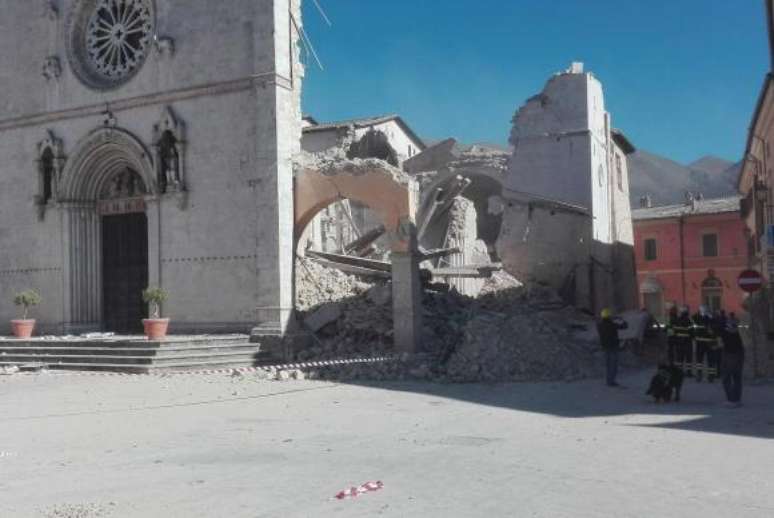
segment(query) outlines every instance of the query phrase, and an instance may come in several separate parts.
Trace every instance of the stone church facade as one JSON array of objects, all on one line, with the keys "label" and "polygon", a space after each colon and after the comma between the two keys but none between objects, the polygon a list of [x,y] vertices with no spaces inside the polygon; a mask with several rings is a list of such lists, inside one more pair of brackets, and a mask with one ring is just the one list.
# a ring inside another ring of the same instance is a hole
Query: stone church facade
[{"label": "stone church facade", "polygon": [[293,197],[293,156],[299,151],[301,127],[300,96],[304,66],[299,62],[300,0],[6,0],[0,15],[0,334],[8,333],[8,321],[16,316],[12,294],[29,287],[40,291],[44,301],[35,313],[41,333],[135,330],[145,312],[140,293],[148,285],[160,285],[170,293],[164,311],[176,332],[247,331],[257,323],[283,331],[292,309]]}]

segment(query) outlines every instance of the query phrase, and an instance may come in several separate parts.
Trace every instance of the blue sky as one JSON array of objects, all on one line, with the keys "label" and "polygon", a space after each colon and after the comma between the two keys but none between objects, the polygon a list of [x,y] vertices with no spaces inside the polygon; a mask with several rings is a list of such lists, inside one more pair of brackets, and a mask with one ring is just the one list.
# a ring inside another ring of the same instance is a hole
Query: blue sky
[{"label": "blue sky", "polygon": [[304,112],[325,121],[398,112],[420,136],[433,139],[453,136],[464,142],[507,143],[512,114],[529,97],[539,92],[550,74],[568,67],[571,61],[582,61],[603,83],[614,125],[624,130],[636,146],[687,163],[710,153],[735,162],[741,157],[752,112],[769,62],[763,0],[318,0],[334,23],[328,28],[310,0],[304,0],[305,26],[324,65],[324,72],[310,62],[304,86]]}]

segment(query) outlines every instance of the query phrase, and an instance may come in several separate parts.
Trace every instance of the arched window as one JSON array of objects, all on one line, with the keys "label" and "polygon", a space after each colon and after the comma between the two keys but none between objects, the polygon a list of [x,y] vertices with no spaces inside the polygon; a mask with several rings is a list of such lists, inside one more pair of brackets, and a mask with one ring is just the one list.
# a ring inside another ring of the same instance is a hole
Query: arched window
[{"label": "arched window", "polygon": [[37,156],[36,160],[37,178],[37,188],[34,197],[36,207],[37,205],[39,219],[43,220],[45,217],[46,208],[54,203],[57,197],[57,186],[61,172],[65,159],[63,152],[63,148],[62,141],[56,137],[52,131],[48,130],[46,133],[46,138],[37,144]]}]

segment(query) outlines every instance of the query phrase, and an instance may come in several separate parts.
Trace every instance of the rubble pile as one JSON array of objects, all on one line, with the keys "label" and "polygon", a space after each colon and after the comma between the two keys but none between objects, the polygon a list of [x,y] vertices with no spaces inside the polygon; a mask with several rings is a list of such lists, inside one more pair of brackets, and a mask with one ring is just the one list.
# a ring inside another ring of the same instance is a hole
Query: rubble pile
[{"label": "rubble pile", "polygon": [[[516,279],[505,272],[496,272],[486,281],[477,297],[465,296],[453,289],[447,292],[426,291],[423,297],[423,339],[419,356],[389,362],[322,367],[310,375],[330,379],[398,379],[417,378],[456,382],[492,381],[571,380],[600,375],[602,371],[601,353],[594,337],[592,318],[575,309],[565,306],[554,292],[547,288],[535,287],[528,290]],[[297,287],[300,305],[306,310],[300,316],[308,319],[328,305],[338,305],[341,311],[330,312],[330,322],[315,332],[315,343],[297,353],[297,361],[308,361],[360,356],[381,356],[394,354],[392,343],[392,310],[390,284],[368,284],[353,277],[302,259],[312,276],[304,275],[304,265],[299,264]]]},{"label": "rubble pile", "polygon": [[356,277],[346,274],[335,269],[325,267],[312,260],[305,258],[298,258],[296,262],[296,308],[302,312],[307,312],[323,304],[339,301],[346,298],[358,296],[369,290],[373,285],[361,281]]},{"label": "rubble pile", "polygon": [[[324,360],[356,355],[382,355],[392,350],[392,319],[391,288],[389,284],[376,284],[363,282],[356,277],[321,265],[312,260],[301,258],[296,261],[296,297],[301,319],[309,330],[314,332],[316,338],[310,348],[297,352],[297,361]],[[321,313],[328,313],[329,321],[320,320]]]}]

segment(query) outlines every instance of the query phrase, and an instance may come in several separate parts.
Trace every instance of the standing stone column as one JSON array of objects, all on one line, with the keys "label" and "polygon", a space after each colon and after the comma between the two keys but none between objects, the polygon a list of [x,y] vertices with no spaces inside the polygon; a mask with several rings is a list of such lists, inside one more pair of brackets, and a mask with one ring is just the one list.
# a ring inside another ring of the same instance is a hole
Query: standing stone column
[{"label": "standing stone column", "polygon": [[396,351],[403,353],[414,353],[418,351],[421,341],[422,321],[422,292],[419,271],[419,260],[417,252],[395,252],[391,253],[392,269],[392,277],[394,332],[394,343]]}]

